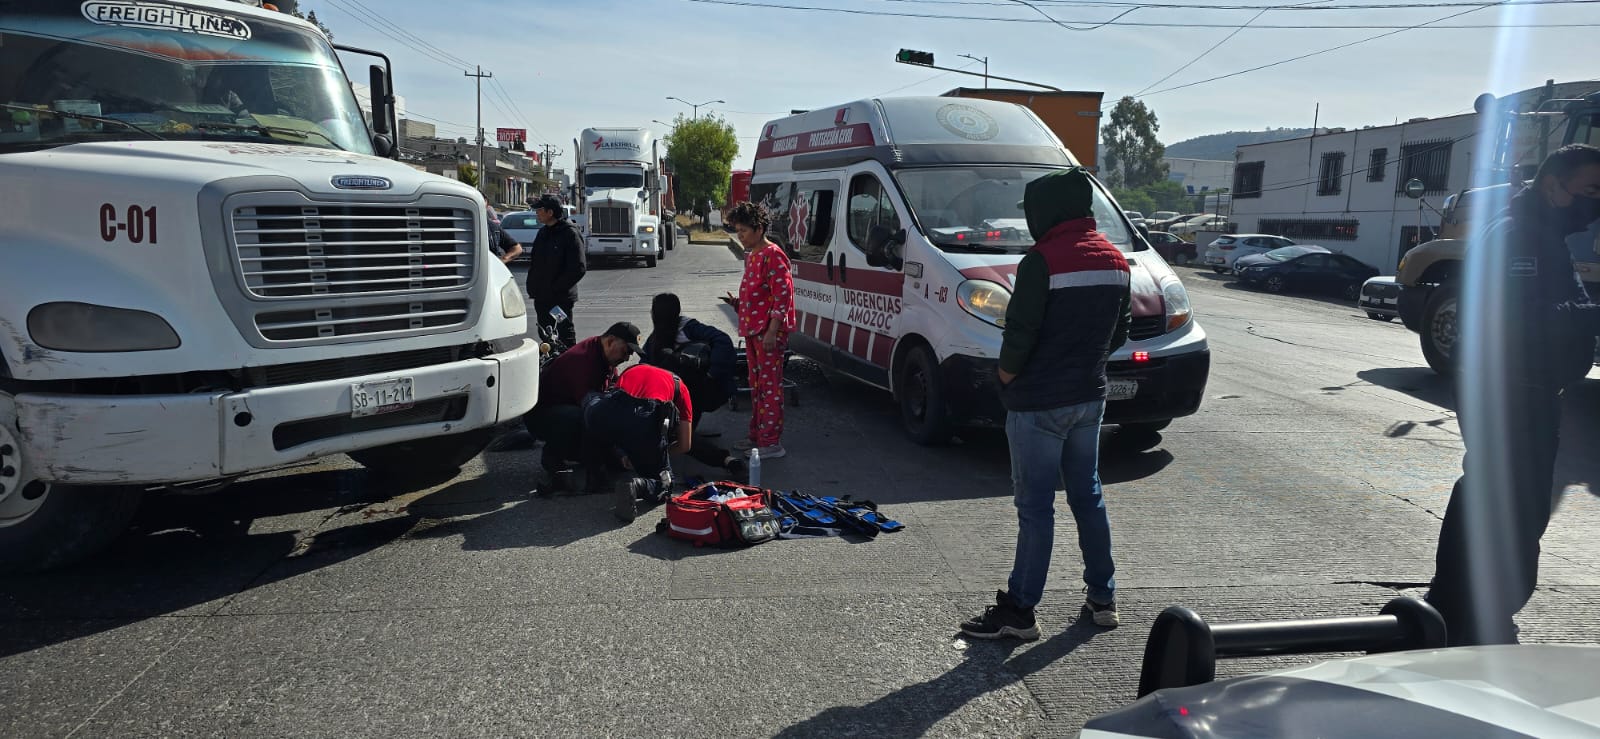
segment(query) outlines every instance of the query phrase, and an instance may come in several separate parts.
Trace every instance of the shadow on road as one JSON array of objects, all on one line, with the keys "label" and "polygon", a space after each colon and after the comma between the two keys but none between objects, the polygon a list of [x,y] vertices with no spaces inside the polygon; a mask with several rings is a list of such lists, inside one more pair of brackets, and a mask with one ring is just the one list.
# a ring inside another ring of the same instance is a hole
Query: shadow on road
[{"label": "shadow on road", "polygon": [[1101,630],[1089,625],[1075,624],[1051,638],[1013,656],[1022,645],[1016,641],[968,643],[962,662],[947,672],[927,681],[903,688],[865,705],[831,707],[811,718],[777,732],[775,736],[788,739],[849,735],[920,736],[976,698],[1020,681],[1050,665],[1093,639]]},{"label": "shadow on road", "polygon": [[1456,407],[1453,384],[1448,379],[1439,375],[1428,367],[1400,367],[1396,368],[1376,368],[1358,371],[1356,375],[1360,380],[1409,395],[1417,399],[1454,411]]}]

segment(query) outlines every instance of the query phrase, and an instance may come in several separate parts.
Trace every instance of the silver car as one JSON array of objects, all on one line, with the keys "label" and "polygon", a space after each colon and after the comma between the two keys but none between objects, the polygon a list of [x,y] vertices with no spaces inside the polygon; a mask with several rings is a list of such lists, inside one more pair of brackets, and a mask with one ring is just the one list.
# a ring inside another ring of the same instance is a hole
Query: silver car
[{"label": "silver car", "polygon": [[1230,273],[1239,257],[1263,254],[1274,249],[1297,244],[1293,240],[1280,236],[1264,234],[1232,234],[1220,236],[1209,244],[1201,261],[1218,274]]}]

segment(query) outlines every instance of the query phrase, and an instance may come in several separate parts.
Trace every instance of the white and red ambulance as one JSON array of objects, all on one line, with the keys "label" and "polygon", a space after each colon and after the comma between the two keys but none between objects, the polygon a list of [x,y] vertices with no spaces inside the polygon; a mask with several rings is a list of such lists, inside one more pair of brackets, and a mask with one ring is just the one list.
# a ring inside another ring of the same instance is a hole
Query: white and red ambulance
[{"label": "white and red ambulance", "polygon": [[[991,425],[1004,421],[994,377],[1016,266],[1033,242],[1019,206],[1026,184],[1047,172],[1076,165],[1074,157],[1032,111],[1014,104],[974,99],[912,97],[861,100],[772,121],[762,129],[749,196],[772,214],[771,238],[789,251],[794,269],[798,326],[790,345],[798,352],[855,379],[890,390],[899,402],[907,432],[922,444],[943,441],[957,425]],[[1111,357],[1106,423],[1159,429],[1199,408],[1209,369],[1209,350],[1203,329],[1192,318],[1188,296],[1177,276],[1132,226],[1107,191],[1096,189],[1094,208],[1099,229],[1126,254],[1132,271],[1133,326],[1129,341]]]}]

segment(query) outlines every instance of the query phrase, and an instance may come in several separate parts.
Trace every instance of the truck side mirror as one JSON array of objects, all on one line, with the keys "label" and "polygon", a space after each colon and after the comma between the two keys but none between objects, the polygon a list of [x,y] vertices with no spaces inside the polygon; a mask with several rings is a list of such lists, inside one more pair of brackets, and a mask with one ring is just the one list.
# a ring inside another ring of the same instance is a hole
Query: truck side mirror
[{"label": "truck side mirror", "polygon": [[372,120],[372,130],[374,134],[391,134],[390,122],[394,112],[394,106],[387,69],[379,65],[371,65],[369,69],[370,99],[370,113]]},{"label": "truck side mirror", "polygon": [[903,267],[903,260],[900,255],[891,252],[891,246],[905,243],[906,230],[891,231],[888,226],[881,224],[873,226],[869,231],[866,247],[866,260],[869,266],[878,267],[887,267],[898,270]]},{"label": "truck side mirror", "polygon": [[372,137],[372,144],[375,155],[381,157],[391,157],[397,152],[393,142],[387,134],[375,133]]}]

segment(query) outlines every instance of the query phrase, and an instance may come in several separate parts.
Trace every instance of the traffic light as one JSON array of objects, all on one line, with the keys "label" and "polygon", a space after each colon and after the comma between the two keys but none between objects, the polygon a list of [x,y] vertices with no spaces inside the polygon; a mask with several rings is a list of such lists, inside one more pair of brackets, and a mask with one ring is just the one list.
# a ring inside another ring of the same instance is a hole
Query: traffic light
[{"label": "traffic light", "polygon": [[903,63],[930,66],[934,64],[934,53],[907,49],[902,49],[897,53],[896,62]]}]

